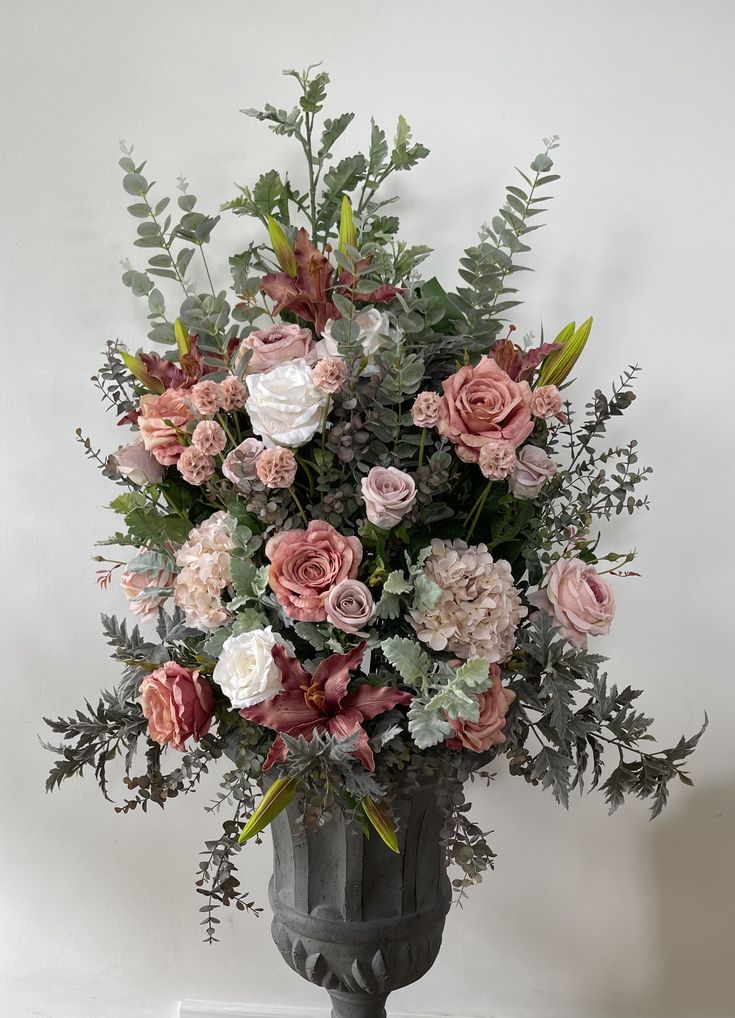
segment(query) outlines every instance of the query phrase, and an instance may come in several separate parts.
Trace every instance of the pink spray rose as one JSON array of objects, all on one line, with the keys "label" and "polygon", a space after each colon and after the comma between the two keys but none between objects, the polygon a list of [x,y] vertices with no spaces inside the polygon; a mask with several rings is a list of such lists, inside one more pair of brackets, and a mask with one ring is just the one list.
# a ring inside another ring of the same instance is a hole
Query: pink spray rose
[{"label": "pink spray rose", "polygon": [[465,462],[478,462],[480,448],[491,440],[504,439],[517,448],[533,431],[530,409],[531,391],[527,381],[515,382],[490,356],[484,356],[475,368],[467,365],[444,381],[439,420],[437,424],[438,431],[455,444],[458,457]]},{"label": "pink spray rose", "polygon": [[192,485],[199,486],[203,484],[213,475],[215,467],[215,461],[194,444],[185,448],[182,452],[177,463],[178,470],[185,481]]},{"label": "pink spray rose", "polygon": [[257,477],[256,464],[259,457],[266,447],[260,440],[253,438],[248,438],[229,453],[224,460],[222,467],[223,474],[239,489],[244,491],[249,489],[249,483]]},{"label": "pink spray rose", "polygon": [[288,616],[299,621],[313,622],[326,621],[326,603],[330,590],[343,580],[355,578],[363,552],[362,545],[358,537],[343,537],[326,521],[312,520],[306,530],[294,529],[277,534],[267,542],[265,552],[271,563],[268,575],[269,585]]},{"label": "pink spray rose", "polygon": [[328,621],[337,628],[347,633],[356,634],[362,631],[374,618],[376,610],[373,597],[368,587],[363,583],[354,579],[345,579],[336,585],[330,590],[326,603],[326,613]]},{"label": "pink spray rose", "polygon": [[298,466],[297,462],[293,453],[290,449],[279,447],[264,450],[256,460],[255,467],[257,475],[263,484],[271,488],[289,488],[294,482]]},{"label": "pink spray rose", "polygon": [[557,465],[544,450],[537,446],[527,445],[520,450],[512,474],[509,485],[511,493],[517,498],[528,500],[535,498],[540,492],[543,487],[555,474]]},{"label": "pink spray rose", "polygon": [[215,456],[223,451],[227,443],[226,435],[221,425],[215,421],[205,420],[197,424],[192,435],[192,445],[207,456]]},{"label": "pink spray rose", "polygon": [[133,568],[136,564],[136,560],[140,560],[142,565],[141,556],[146,554],[146,549],[141,549],[137,556],[133,558],[121,576],[120,585],[126,598],[130,603],[130,610],[136,615],[147,618],[153,615],[166,599],[165,595],[161,596],[141,597],[148,588],[167,588],[172,587],[175,580],[175,574],[168,569],[153,569]]},{"label": "pink spray rose", "polygon": [[503,479],[511,473],[516,463],[516,454],[513,445],[505,439],[489,441],[479,451],[479,464],[481,472],[489,480],[498,481]]},{"label": "pink spray rose", "polygon": [[176,430],[183,430],[194,416],[189,389],[166,389],[161,395],[148,394],[142,397],[138,422],[145,448],[163,465],[170,465],[176,463],[183,449]]},{"label": "pink spray rose", "polygon": [[458,719],[447,719],[455,734],[445,744],[452,749],[467,749],[477,753],[481,753],[505,742],[504,728],[506,723],[506,714],[516,694],[502,685],[500,668],[495,664],[490,664],[490,671],[492,685],[478,697],[480,709],[479,719],[475,722]]},{"label": "pink spray rose", "polygon": [[595,569],[578,558],[559,560],[550,567],[546,579],[546,586],[528,598],[531,603],[544,610],[554,618],[564,636],[578,648],[586,648],[588,635],[603,635],[608,633],[615,611],[615,601],[613,589],[609,582],[597,574]]},{"label": "pink spray rose", "polygon": [[384,529],[390,529],[398,525],[414,504],[416,493],[416,486],[413,477],[394,467],[376,467],[371,468],[368,474],[361,482],[362,495],[365,502],[367,519],[373,524]]},{"label": "pink spray rose", "polygon": [[222,380],[220,384],[220,396],[222,409],[229,412],[230,411],[244,407],[247,395],[244,384],[236,377],[232,375]]},{"label": "pink spray rose", "polygon": [[432,428],[437,424],[442,403],[441,397],[437,393],[429,391],[425,391],[418,394],[413,404],[411,412],[414,425],[421,428]]},{"label": "pink spray rose", "polygon": [[212,416],[220,409],[222,404],[221,397],[221,388],[219,384],[210,380],[205,380],[195,384],[191,390],[191,396],[193,404],[199,416],[204,417]]},{"label": "pink spray rose", "polygon": [[163,476],[163,469],[161,465],[150,452],[145,449],[144,441],[140,440],[132,444],[120,448],[108,457],[108,469],[112,476],[125,478],[133,484],[140,486],[150,483],[159,483]]},{"label": "pink spray rose", "polygon": [[319,360],[313,370],[312,379],[316,388],[331,395],[340,391],[348,381],[349,371],[344,361],[338,357],[328,356]]},{"label": "pink spray rose", "polygon": [[294,324],[278,322],[264,329],[252,332],[240,343],[235,360],[236,366],[248,351],[253,351],[245,370],[247,374],[265,372],[280,363],[303,358],[312,366],[316,361],[316,351],[313,336],[310,330]]},{"label": "pink spray rose", "polygon": [[161,667],[156,669],[144,678],[139,688],[143,714],[148,720],[148,738],[164,746],[169,745],[181,752],[185,751],[185,742],[190,736],[197,742],[208,732],[214,708],[214,699],[211,688],[197,670],[193,672],[173,661],[168,661]]},{"label": "pink spray rose", "polygon": [[532,414],[536,417],[547,419],[554,417],[558,418],[562,423],[566,423],[568,417],[562,410],[562,397],[558,388],[554,385],[539,386],[533,390],[530,407]]}]

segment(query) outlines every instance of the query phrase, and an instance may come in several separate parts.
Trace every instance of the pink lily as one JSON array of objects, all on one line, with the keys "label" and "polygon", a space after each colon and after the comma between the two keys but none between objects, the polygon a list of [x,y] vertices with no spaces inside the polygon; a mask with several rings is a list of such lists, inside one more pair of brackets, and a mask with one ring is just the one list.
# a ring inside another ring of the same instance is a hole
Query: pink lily
[{"label": "pink lily", "polygon": [[[328,733],[342,739],[359,734],[354,754],[371,772],[375,767],[374,756],[362,723],[401,704],[406,706],[411,700],[411,695],[391,687],[375,687],[367,683],[361,685],[350,695],[347,691],[351,678],[350,671],[360,666],[365,650],[364,642],[345,654],[330,656],[321,662],[312,677],[282,645],[277,643],[271,652],[281,674],[284,691],[271,699],[241,710],[240,714],[248,720],[278,732],[309,740],[315,731]],[[263,770],[286,759],[287,747],[279,735],[272,745]]]}]

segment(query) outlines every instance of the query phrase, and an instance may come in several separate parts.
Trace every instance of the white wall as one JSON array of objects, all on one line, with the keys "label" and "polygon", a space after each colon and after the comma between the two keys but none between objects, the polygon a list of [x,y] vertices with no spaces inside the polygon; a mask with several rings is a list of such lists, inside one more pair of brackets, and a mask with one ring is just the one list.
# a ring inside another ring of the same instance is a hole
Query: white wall
[{"label": "white wall", "polygon": [[[268,919],[229,918],[214,950],[201,944],[192,878],[200,845],[218,826],[201,811],[208,794],[149,815],[116,816],[89,781],[44,798],[42,784],[50,759],[38,746],[39,716],[63,713],[117,678],[98,628],[98,613],[122,606],[118,594],[95,589],[92,544],[112,527],[109,484],[83,458],[72,434],[80,423],[107,449],[118,437],[87,382],[106,339],[117,336],[135,346],[144,338],[144,310],[119,283],[119,259],[135,250],[116,163],[119,138],[135,142],[153,177],[169,188],[183,169],[205,207],[213,208],[242,182],[289,158],[289,145],[237,112],[242,106],[291,102],[290,83],[278,70],[324,58],[339,97],[332,110],[355,109],[364,131],[371,112],[386,126],[402,111],[434,154],[402,181],[405,235],[438,248],[432,266],[450,282],[460,250],[495,209],[514,166],[533,158],[542,134],[559,132],[561,181],[548,229],[538,233],[519,328],[557,327],[594,312],[596,324],[575,392],[580,401],[633,360],[646,368],[629,424],[656,470],[650,488],[655,512],[621,529],[619,539],[638,545],[642,578],[619,581],[619,615],[605,647],[616,682],[642,684],[663,741],[694,730],[706,706],[713,722],[693,765],[696,789],[676,789],[668,812],[652,826],[637,802],[609,820],[601,800],[584,798],[565,815],[547,795],[501,773],[491,790],[476,793],[476,809],[499,853],[496,873],[450,918],[442,958],[424,981],[394,996],[396,1009],[518,1018],[733,1018],[732,925],[735,911],[732,618],[733,199],[733,5],[726,0],[464,2],[279,3],[7,0],[3,5],[2,116],[2,308],[3,658],[0,1003],[1,1018],[171,1018],[181,997],[321,1007],[321,995],[285,969],[269,939]],[[264,903],[270,852],[265,848],[243,855],[242,882]],[[219,232],[219,276],[225,280],[226,254],[243,244],[244,222],[231,220]]]}]

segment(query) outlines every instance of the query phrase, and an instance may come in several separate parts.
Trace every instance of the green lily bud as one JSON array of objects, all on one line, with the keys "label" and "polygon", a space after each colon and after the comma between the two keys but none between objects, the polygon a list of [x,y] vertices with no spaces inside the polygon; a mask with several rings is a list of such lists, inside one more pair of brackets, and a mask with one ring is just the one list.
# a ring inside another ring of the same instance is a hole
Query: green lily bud
[{"label": "green lily bud", "polygon": [[297,275],[297,263],[293,249],[283,229],[277,221],[270,215],[268,218],[268,230],[272,247],[281,268],[290,276],[295,279]]},{"label": "green lily bud", "polygon": [[352,247],[353,249],[357,247],[357,230],[354,222],[352,206],[350,200],[347,195],[343,195],[341,209],[338,247],[341,252],[347,253],[347,246]]},{"label": "green lily bud", "polygon": [[246,823],[239,836],[238,843],[243,844],[263,831],[294,799],[301,779],[293,777],[276,779],[263,796],[258,806]]},{"label": "green lily bud", "polygon": [[399,850],[397,834],[391,815],[384,805],[366,796],[361,801],[362,808],[368,820],[383,841],[392,852],[399,854]]},{"label": "green lily bud", "polygon": [[561,347],[548,356],[543,362],[538,380],[538,385],[561,385],[569,375],[580,356],[583,350],[591,331],[593,320],[591,316],[576,330],[574,321],[566,326],[559,334],[553,342]]},{"label": "green lily bud", "polygon": [[181,319],[176,319],[174,323],[174,333],[179,352],[180,358],[186,356],[190,351],[189,335],[188,330]]},{"label": "green lily bud", "polygon": [[163,393],[165,388],[161,380],[155,377],[148,372],[143,361],[139,358],[124,351],[120,351],[120,356],[128,370],[150,391],[157,394]]}]

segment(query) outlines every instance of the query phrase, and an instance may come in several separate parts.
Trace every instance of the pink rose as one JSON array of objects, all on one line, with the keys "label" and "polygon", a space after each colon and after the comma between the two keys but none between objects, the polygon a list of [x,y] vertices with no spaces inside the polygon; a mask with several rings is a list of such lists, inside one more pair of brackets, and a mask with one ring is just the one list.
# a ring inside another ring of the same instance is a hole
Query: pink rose
[{"label": "pink rose", "polygon": [[145,677],[139,688],[143,714],[148,720],[148,738],[164,746],[169,745],[181,752],[185,751],[185,742],[191,736],[197,743],[209,730],[214,708],[214,698],[211,688],[197,670],[193,672],[173,661],[169,661]]},{"label": "pink rose", "polygon": [[283,362],[303,358],[312,366],[316,361],[316,351],[313,336],[309,329],[302,328],[295,324],[275,323],[267,328],[250,333],[240,344],[235,360],[236,367],[248,351],[253,351],[245,369],[247,374],[265,372]]},{"label": "pink rose", "polygon": [[346,579],[335,585],[330,591],[325,606],[327,619],[337,628],[347,633],[356,634],[362,631],[373,619],[376,611],[373,597],[367,586],[363,583],[354,579]]},{"label": "pink rose", "polygon": [[205,380],[195,384],[191,390],[191,396],[193,404],[199,416],[206,417],[214,415],[221,407],[222,403],[221,396],[221,388],[219,384],[210,380]]},{"label": "pink rose", "polygon": [[195,486],[200,486],[210,479],[214,472],[215,466],[214,460],[195,445],[191,445],[185,448],[178,459],[177,466],[181,475],[186,482]]},{"label": "pink rose", "polygon": [[556,417],[564,424],[568,420],[567,416],[562,410],[562,395],[555,385],[538,386],[532,393],[530,408],[533,416],[545,419]]},{"label": "pink rose", "polygon": [[194,417],[189,389],[166,389],[161,395],[148,394],[142,397],[138,422],[145,448],[163,465],[170,465],[176,463],[184,447],[179,440],[177,429],[181,432]]},{"label": "pink rose", "polygon": [[516,463],[516,454],[513,445],[505,439],[490,441],[481,448],[479,454],[479,464],[481,472],[488,480],[497,481],[502,480],[510,474]]},{"label": "pink rose", "polygon": [[554,618],[563,634],[572,644],[581,649],[586,648],[588,635],[603,635],[608,633],[615,611],[615,601],[613,589],[605,579],[598,575],[595,569],[578,558],[559,560],[551,566],[547,574],[545,587],[529,597],[529,601],[544,610]]},{"label": "pink rose", "polygon": [[296,529],[280,533],[271,538],[266,545],[265,552],[271,563],[267,581],[288,617],[302,621],[313,622],[326,621],[326,603],[330,590],[343,580],[355,578],[364,551],[358,537],[343,537],[326,521],[315,520],[310,522],[306,530]]},{"label": "pink rose", "polygon": [[215,456],[223,451],[227,443],[227,437],[221,425],[215,421],[205,420],[197,424],[192,435],[192,445],[208,456]]},{"label": "pink rose", "polygon": [[249,489],[249,482],[256,478],[256,462],[266,447],[260,440],[253,438],[248,438],[229,453],[224,460],[222,467],[223,474],[239,489],[244,491]]},{"label": "pink rose", "polygon": [[338,357],[328,356],[318,361],[313,370],[312,377],[313,383],[317,389],[330,395],[339,392],[345,385],[349,377],[349,371],[344,361]]},{"label": "pink rose", "polygon": [[480,709],[479,719],[475,722],[457,719],[447,719],[455,734],[453,738],[447,740],[446,745],[453,749],[467,749],[476,753],[481,753],[505,742],[504,728],[506,723],[506,714],[516,694],[502,685],[500,668],[495,664],[490,664],[490,674],[492,678],[492,685],[478,697]]},{"label": "pink rose", "polygon": [[227,376],[220,384],[220,396],[222,409],[228,412],[237,409],[241,409],[245,404],[247,393],[244,385],[236,376]]},{"label": "pink rose", "polygon": [[163,468],[151,453],[147,451],[143,441],[139,440],[135,443],[120,448],[108,457],[108,470],[114,478],[119,477],[125,478],[137,486],[160,482],[163,476]]},{"label": "pink rose", "polygon": [[150,588],[158,589],[172,587],[175,580],[175,574],[167,569],[154,570],[150,569],[134,568],[137,559],[146,554],[146,549],[141,549],[138,555],[131,560],[128,567],[123,573],[120,580],[120,586],[126,598],[130,603],[130,610],[136,615],[147,618],[153,615],[166,599],[166,595],[143,597],[144,592]]},{"label": "pink rose", "polygon": [[289,488],[294,482],[298,466],[297,462],[293,453],[290,449],[279,447],[264,450],[256,460],[255,467],[257,475],[263,484],[271,488]]},{"label": "pink rose", "polygon": [[415,500],[416,486],[413,477],[394,467],[373,467],[361,482],[362,495],[365,502],[367,519],[373,524],[384,529],[390,529],[398,525],[411,508]]},{"label": "pink rose", "polygon": [[516,448],[534,431],[530,411],[531,391],[527,381],[515,382],[490,356],[484,356],[476,367],[465,366],[444,381],[439,420],[436,428],[455,444],[458,457],[465,462],[478,462],[480,448],[490,440],[505,439]]},{"label": "pink rose", "polygon": [[516,463],[509,483],[510,491],[516,498],[528,500],[535,498],[540,492],[543,487],[555,474],[557,465],[544,450],[537,446],[527,445],[522,448],[518,454]]},{"label": "pink rose", "polygon": [[436,392],[426,391],[418,394],[413,404],[411,412],[414,425],[421,428],[432,428],[437,424],[442,403],[442,399]]}]

